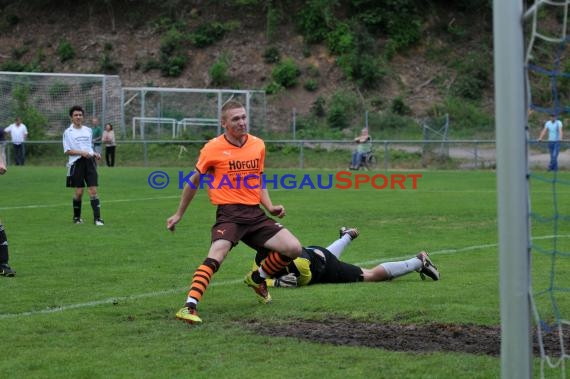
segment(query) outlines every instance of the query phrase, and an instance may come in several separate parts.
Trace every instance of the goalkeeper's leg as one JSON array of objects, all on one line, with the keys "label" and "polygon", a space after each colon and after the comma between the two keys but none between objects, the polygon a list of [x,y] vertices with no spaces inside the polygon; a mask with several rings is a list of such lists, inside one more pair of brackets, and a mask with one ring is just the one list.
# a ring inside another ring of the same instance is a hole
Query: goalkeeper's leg
[{"label": "goalkeeper's leg", "polygon": [[355,228],[341,227],[339,230],[339,238],[326,248],[336,257],[340,258],[341,255],[346,248],[350,244],[352,240],[356,239],[359,235],[359,231]]},{"label": "goalkeeper's leg", "polygon": [[363,275],[363,280],[374,282],[390,280],[414,272],[419,272],[422,279],[426,276],[430,277],[434,280],[439,280],[439,272],[428,257],[427,253],[422,251],[415,257],[404,261],[386,262],[379,265],[371,269],[362,269]]}]

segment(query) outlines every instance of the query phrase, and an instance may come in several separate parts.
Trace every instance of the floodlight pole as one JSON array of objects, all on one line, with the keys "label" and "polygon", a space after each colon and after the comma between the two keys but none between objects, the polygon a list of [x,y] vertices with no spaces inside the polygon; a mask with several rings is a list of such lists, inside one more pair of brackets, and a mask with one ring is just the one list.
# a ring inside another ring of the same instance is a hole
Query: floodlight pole
[{"label": "floodlight pole", "polygon": [[529,207],[527,173],[527,140],[526,131],[527,119],[524,62],[523,13],[523,2],[519,0],[494,0],[493,7],[496,135],[497,145],[497,193],[499,241],[501,340],[501,377],[505,379],[515,378],[520,379],[531,378],[532,368],[532,357],[530,319],[530,292],[529,234],[528,225]]}]

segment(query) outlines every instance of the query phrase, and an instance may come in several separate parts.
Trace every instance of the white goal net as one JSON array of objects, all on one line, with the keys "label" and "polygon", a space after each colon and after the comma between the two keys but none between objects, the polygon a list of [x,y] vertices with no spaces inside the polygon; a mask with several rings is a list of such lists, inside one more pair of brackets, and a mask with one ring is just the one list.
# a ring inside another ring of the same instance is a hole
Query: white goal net
[{"label": "white goal net", "polygon": [[75,74],[30,73],[0,72],[0,125],[6,126],[12,123],[15,117],[19,116],[28,127],[31,140],[47,139],[61,137],[63,130],[71,123],[68,112],[71,106],[80,105],[86,110],[85,123],[89,126],[92,118],[97,117],[100,124],[110,122],[119,130],[121,119],[121,84],[119,76]]},{"label": "white goal net", "polygon": [[[531,211],[529,217],[531,244],[531,302],[534,319],[534,341],[540,357],[540,377],[567,377],[567,364],[570,354],[570,236],[567,232],[570,222],[570,203],[568,195],[570,184],[567,172],[560,171],[556,168],[547,170],[547,160],[543,166],[529,173]],[[559,144],[561,151],[566,149],[565,142],[535,143],[545,122],[553,115],[563,121],[565,130],[568,126],[568,115],[570,111],[570,63],[568,45],[568,11],[570,0],[547,1],[536,0],[526,12],[525,23],[526,48],[525,61],[527,88],[527,100],[529,112],[529,145],[531,149],[540,149],[547,155],[554,143]]]}]

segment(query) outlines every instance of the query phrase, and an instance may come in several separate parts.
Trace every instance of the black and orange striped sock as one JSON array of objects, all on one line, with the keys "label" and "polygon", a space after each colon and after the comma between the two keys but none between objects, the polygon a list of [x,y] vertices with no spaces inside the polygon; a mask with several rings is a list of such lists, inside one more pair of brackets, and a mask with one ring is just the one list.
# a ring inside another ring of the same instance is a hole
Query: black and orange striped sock
[{"label": "black and orange striped sock", "polygon": [[208,286],[211,279],[214,274],[219,268],[220,264],[217,260],[210,258],[206,258],[202,264],[198,267],[194,274],[193,278],[188,296],[187,306],[191,306],[195,307],[196,305],[201,299]]},{"label": "black and orange striped sock", "polygon": [[261,264],[261,268],[264,273],[269,277],[273,277],[276,273],[280,271],[284,268],[290,263],[294,260],[286,256],[275,251],[271,251]]}]

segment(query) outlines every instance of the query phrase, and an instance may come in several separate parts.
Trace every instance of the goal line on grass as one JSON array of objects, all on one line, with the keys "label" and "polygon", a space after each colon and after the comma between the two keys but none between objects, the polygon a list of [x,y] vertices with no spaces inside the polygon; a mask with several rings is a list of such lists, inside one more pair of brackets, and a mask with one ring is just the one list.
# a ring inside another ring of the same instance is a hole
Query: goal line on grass
[{"label": "goal line on grass", "polygon": [[[32,209],[50,208],[61,207],[69,207],[70,203],[62,203],[58,204],[46,204],[26,205],[12,206],[0,207],[0,211],[7,210]],[[175,195],[171,196],[149,197],[145,198],[125,199],[105,200],[105,204],[129,202],[147,201],[154,200],[175,199],[179,199],[181,195]]]},{"label": "goal line on grass", "polygon": [[[5,319],[57,313],[82,308],[87,308],[102,305],[116,304],[122,302],[136,300],[180,293],[183,293],[188,290],[188,287],[156,291],[134,295],[114,297],[100,300],[73,304],[33,311],[17,313],[0,314],[0,319]],[[430,251],[430,255],[440,255],[461,253],[476,250],[497,247],[497,243],[488,244],[474,245],[456,249],[447,249],[434,251]],[[394,257],[387,259],[354,263],[359,266],[378,263],[389,260],[392,261],[409,258],[409,256],[403,257]],[[212,282],[210,286],[222,286],[240,284],[242,280],[229,280],[225,281]],[[555,236],[542,236],[534,239],[545,239],[552,238]],[[570,234],[565,236],[557,236],[558,238],[563,237],[569,238]]]}]

